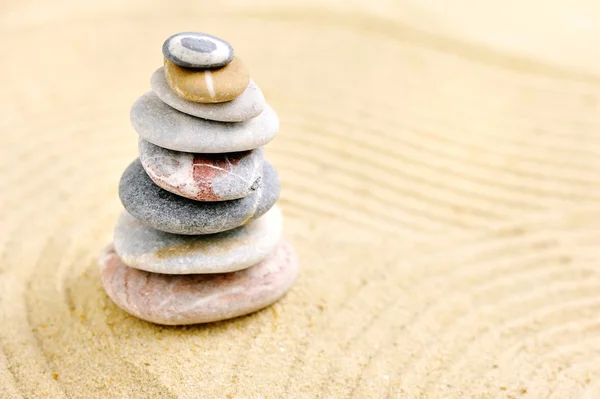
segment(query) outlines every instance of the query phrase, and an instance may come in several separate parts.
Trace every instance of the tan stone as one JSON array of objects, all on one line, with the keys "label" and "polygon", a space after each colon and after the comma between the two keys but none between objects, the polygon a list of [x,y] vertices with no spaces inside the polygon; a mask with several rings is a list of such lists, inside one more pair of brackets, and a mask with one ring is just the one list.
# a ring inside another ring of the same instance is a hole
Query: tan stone
[{"label": "tan stone", "polygon": [[240,60],[236,57],[230,63],[223,67],[216,69],[197,70],[184,68],[173,63],[165,58],[164,65],[165,76],[169,86],[177,95],[185,100],[202,103],[217,103],[229,101],[239,96],[245,91],[249,84],[250,80],[250,76],[248,71]]}]

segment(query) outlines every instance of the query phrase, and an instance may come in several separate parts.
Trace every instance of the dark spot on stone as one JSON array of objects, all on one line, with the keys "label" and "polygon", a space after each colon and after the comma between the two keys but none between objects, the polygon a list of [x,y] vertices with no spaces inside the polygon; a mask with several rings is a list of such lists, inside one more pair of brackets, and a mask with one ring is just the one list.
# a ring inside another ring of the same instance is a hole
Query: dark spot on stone
[{"label": "dark spot on stone", "polygon": [[256,190],[260,187],[261,181],[261,177],[258,177],[255,182],[254,182],[250,188],[252,191]]},{"label": "dark spot on stone", "polygon": [[181,39],[181,45],[186,48],[196,52],[206,53],[210,53],[216,50],[217,47],[216,44],[211,41],[204,39],[193,38],[189,37],[186,37]]}]

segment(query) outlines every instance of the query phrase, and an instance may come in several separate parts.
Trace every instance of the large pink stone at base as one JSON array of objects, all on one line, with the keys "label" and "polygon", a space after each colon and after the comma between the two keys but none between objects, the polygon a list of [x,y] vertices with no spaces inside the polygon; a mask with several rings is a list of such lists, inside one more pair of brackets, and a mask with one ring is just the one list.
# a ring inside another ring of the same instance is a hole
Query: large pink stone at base
[{"label": "large pink stone at base", "polygon": [[297,258],[290,244],[282,239],[272,253],[260,263],[247,269],[231,273],[214,274],[170,275],[147,272],[126,266],[121,260],[111,244],[103,251],[100,259],[101,279],[108,296],[123,310],[143,320],[166,325],[184,325],[210,322],[232,318],[254,312],[275,302],[287,292],[296,278],[298,265]]}]

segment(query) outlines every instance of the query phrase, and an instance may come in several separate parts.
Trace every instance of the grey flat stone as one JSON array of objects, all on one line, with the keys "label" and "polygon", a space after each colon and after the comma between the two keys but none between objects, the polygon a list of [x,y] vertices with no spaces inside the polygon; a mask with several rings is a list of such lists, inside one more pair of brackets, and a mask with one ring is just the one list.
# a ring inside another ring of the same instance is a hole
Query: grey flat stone
[{"label": "grey flat stone", "polygon": [[126,265],[145,271],[168,274],[198,274],[230,272],[245,269],[262,261],[274,249],[282,234],[282,215],[280,209],[275,205],[266,214],[240,227],[221,233],[206,235],[180,235],[163,232],[149,227],[125,211],[118,220],[114,235],[114,245],[119,256]]},{"label": "grey flat stone", "polygon": [[258,148],[254,150],[241,152],[220,154],[198,154],[175,151],[162,148],[140,138],[139,143],[140,160],[146,172],[159,187],[178,195],[200,201],[219,201],[237,199],[246,197],[260,187],[261,183],[264,161],[264,148]]},{"label": "grey flat stone", "polygon": [[176,110],[166,104],[153,92],[147,92],[136,101],[132,107],[130,114],[131,123],[138,134],[149,142],[164,148],[178,151],[198,153],[223,153],[249,150],[263,146],[273,139],[279,130],[279,121],[276,113],[270,106],[266,105],[264,111],[257,117],[241,122],[222,122],[212,121],[191,116]]},{"label": "grey flat stone", "polygon": [[212,68],[221,67],[231,62],[234,57],[234,51],[232,46],[224,40],[208,34],[197,32],[183,32],[172,35],[164,42],[162,47],[163,55],[170,61],[180,66],[190,68]]},{"label": "grey flat stone", "polygon": [[119,186],[119,194],[121,201],[128,212],[151,227],[163,231],[178,234],[212,234],[236,228],[266,213],[275,203],[278,198],[280,190],[280,183],[276,171],[266,160],[264,164],[262,186],[252,194],[244,198],[229,201],[209,202],[196,201],[173,194],[155,185],[143,168],[140,161],[136,159],[125,171],[121,178]]},{"label": "grey flat stone", "polygon": [[200,103],[185,100],[174,93],[166,82],[163,66],[153,73],[151,80],[151,86],[152,90],[163,102],[179,111],[192,116],[210,120],[226,122],[240,122],[248,120],[258,116],[264,109],[266,104],[264,96],[260,89],[252,79],[249,85],[241,95],[230,101],[219,103]]}]

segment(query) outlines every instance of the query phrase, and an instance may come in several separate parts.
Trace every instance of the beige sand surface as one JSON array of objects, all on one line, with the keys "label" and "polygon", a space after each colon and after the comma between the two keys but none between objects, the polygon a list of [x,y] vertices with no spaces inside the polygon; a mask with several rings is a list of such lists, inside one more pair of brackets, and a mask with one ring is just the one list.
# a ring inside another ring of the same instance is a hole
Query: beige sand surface
[{"label": "beige sand surface", "polygon": [[[85,1],[3,0],[0,6],[0,270],[0,398],[600,398],[600,61],[598,50],[600,7],[596,1],[352,1],[168,1]],[[149,88],[150,75],[162,63],[161,44],[168,35],[181,30],[204,30],[230,40],[281,119],[281,133],[266,151],[283,178],[281,206],[286,216],[286,234],[297,249],[301,262],[300,279],[285,299],[264,311],[229,322],[186,328],[166,328],[138,321],[117,308],[101,289],[96,262],[122,209],[116,193],[120,174],[136,155],[136,135],[128,122],[129,105]]]}]

